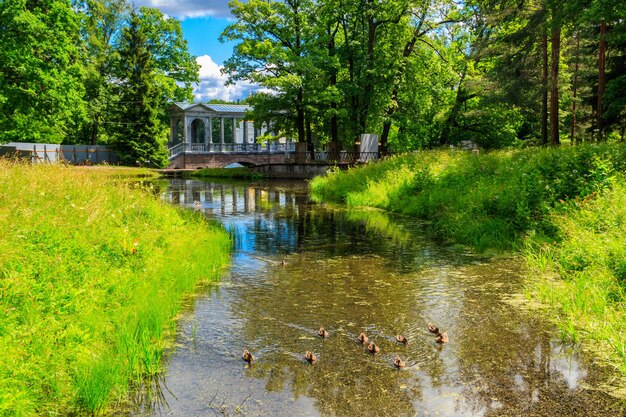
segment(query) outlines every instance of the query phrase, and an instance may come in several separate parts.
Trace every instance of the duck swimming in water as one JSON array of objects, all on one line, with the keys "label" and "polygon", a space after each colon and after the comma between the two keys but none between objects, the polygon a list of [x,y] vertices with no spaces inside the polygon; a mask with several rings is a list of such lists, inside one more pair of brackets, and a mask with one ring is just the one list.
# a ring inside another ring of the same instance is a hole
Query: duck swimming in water
[{"label": "duck swimming in water", "polygon": [[358,336],[358,340],[360,344],[364,345],[368,343],[368,338],[365,334],[364,332],[360,332],[362,333]]},{"label": "duck swimming in water", "polygon": [[242,355],[242,359],[249,364],[250,364],[254,361],[254,357],[247,349],[245,349]]},{"label": "duck swimming in water", "polygon": [[319,332],[318,330],[318,335],[323,338],[327,338],[329,335],[328,331],[325,330],[324,327],[320,327]]},{"label": "duck swimming in water", "polygon": [[373,355],[374,355],[380,352],[380,348],[372,342],[370,342],[368,346],[368,351]]},{"label": "duck swimming in water", "polygon": [[444,344],[449,342],[449,338],[448,337],[447,332],[445,332],[437,334],[436,341],[436,342],[440,344]]},{"label": "duck swimming in water", "polygon": [[406,345],[410,342],[408,340],[405,336],[401,335],[397,335],[396,337],[396,341],[405,345]]},{"label": "duck swimming in water", "polygon": [[394,359],[393,363],[396,368],[401,369],[405,367],[405,361],[402,361],[399,356],[396,356]]},{"label": "duck swimming in water", "polygon": [[312,365],[316,363],[317,359],[314,353],[307,351],[305,354],[305,359]]},{"label": "duck swimming in water", "polygon": [[438,334],[439,332],[439,331],[438,327],[431,323],[428,323],[428,329],[431,333]]}]

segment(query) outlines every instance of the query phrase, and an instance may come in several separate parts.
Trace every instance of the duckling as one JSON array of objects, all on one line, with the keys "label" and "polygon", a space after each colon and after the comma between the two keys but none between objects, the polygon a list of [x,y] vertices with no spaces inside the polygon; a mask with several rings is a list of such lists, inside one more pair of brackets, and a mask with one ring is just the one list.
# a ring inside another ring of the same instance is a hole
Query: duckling
[{"label": "duckling", "polygon": [[320,327],[319,332],[318,330],[318,335],[323,338],[327,338],[329,336],[329,332],[324,329],[324,327]]},{"label": "duckling", "polygon": [[401,335],[397,335],[396,337],[396,341],[405,345],[406,345],[410,342],[408,340],[405,336]]},{"label": "duckling", "polygon": [[372,342],[370,342],[368,346],[368,351],[373,355],[374,355],[380,352],[380,348]]},{"label": "duckling", "polygon": [[399,356],[396,356],[393,361],[394,366],[399,369],[400,369],[404,368],[406,364],[405,361],[402,361]]},{"label": "duckling", "polygon": [[254,362],[254,357],[247,349],[243,351],[242,358],[242,359],[249,364],[252,364],[253,360]]},{"label": "duckling", "polygon": [[431,333],[438,334],[439,334],[439,330],[438,327],[431,323],[428,323],[428,329]]},{"label": "duckling", "polygon": [[436,338],[436,342],[440,344],[444,344],[449,342],[449,339],[446,331],[442,333],[438,333]]},{"label": "duckling", "polygon": [[287,264],[286,263],[284,259],[282,261],[281,259],[280,266],[283,267]]},{"label": "duckling", "polygon": [[305,354],[305,359],[312,365],[316,363],[317,359],[314,353],[307,351]]},{"label": "duckling", "polygon": [[368,343],[368,339],[367,335],[363,332],[362,331],[358,337],[358,340],[360,344],[364,345]]}]

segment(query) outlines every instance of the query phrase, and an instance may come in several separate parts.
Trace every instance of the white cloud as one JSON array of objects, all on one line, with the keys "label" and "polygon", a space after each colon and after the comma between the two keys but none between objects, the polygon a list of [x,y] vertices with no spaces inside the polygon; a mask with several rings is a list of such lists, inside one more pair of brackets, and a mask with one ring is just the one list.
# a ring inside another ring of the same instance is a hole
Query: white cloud
[{"label": "white cloud", "polygon": [[245,98],[253,93],[261,91],[268,92],[268,90],[257,85],[244,81],[240,81],[233,85],[225,86],[228,76],[220,72],[223,67],[214,62],[209,55],[203,55],[195,58],[200,66],[200,83],[195,87],[194,91],[195,101],[207,101],[213,99],[218,99],[230,101],[234,101]]},{"label": "white cloud", "polygon": [[228,5],[228,0],[151,0],[135,0],[134,2],[137,7],[146,6],[146,7],[157,8],[165,14],[169,16],[174,16],[180,19],[209,16],[218,17],[232,17]]}]

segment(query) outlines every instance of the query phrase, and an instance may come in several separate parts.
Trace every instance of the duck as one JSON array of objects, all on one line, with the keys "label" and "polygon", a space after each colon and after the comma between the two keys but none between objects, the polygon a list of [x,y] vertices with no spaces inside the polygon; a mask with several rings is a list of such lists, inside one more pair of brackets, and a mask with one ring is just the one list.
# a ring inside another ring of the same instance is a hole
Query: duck
[{"label": "duck", "polygon": [[449,342],[449,339],[446,331],[442,333],[438,333],[436,338],[436,342],[440,344],[444,344]]},{"label": "duck", "polygon": [[318,335],[323,338],[327,338],[329,335],[328,331],[323,328],[325,327],[320,327],[319,332],[318,330]]},{"label": "duck", "polygon": [[247,349],[245,349],[242,355],[242,359],[249,364],[250,364],[254,361],[254,357]]},{"label": "duck", "polygon": [[316,363],[317,359],[315,354],[309,351],[308,350],[305,354],[305,359],[312,365]]},{"label": "duck", "polygon": [[398,369],[400,369],[404,368],[406,364],[405,361],[402,361],[399,356],[396,356],[393,361],[394,366]]},{"label": "duck", "polygon": [[363,332],[362,331],[358,337],[358,342],[359,340],[360,344],[365,345],[368,343],[368,339],[367,335]]},{"label": "duck", "polygon": [[405,336],[401,335],[397,335],[396,337],[396,341],[405,345],[406,345],[410,342],[408,340]]},{"label": "duck", "polygon": [[438,334],[439,334],[439,330],[438,327],[431,323],[428,323],[428,329],[431,333]]},{"label": "duck", "polygon": [[282,261],[281,259],[280,266],[283,267],[287,264],[286,263],[284,259]]},{"label": "duck", "polygon": [[368,351],[373,355],[374,355],[380,352],[380,348],[372,342],[370,342],[368,346]]}]

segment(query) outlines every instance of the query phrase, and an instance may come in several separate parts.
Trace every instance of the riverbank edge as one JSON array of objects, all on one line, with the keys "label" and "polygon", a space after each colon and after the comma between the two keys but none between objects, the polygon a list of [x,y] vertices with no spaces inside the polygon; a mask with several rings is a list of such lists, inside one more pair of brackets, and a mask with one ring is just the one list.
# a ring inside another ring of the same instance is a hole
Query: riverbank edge
[{"label": "riverbank edge", "polygon": [[241,167],[237,168],[206,168],[182,173],[183,178],[193,179],[195,178],[204,179],[219,178],[256,180],[267,179],[268,176],[258,173],[253,173],[246,167]]},{"label": "riverbank edge", "polygon": [[3,255],[0,286],[2,316],[0,324],[0,415],[106,414],[128,401],[134,387],[161,374],[164,355],[174,341],[177,314],[199,286],[218,280],[228,264],[231,246],[230,237],[221,225],[207,221],[202,215],[171,206],[159,199],[164,184],[152,183],[153,176],[146,170],[112,169],[84,169],[57,165],[35,166],[0,160],[0,218],[7,227],[0,231],[0,251]]},{"label": "riverbank edge", "polygon": [[[367,206],[402,213],[427,221],[434,234],[447,242],[462,243],[481,252],[510,253],[525,259],[529,274],[527,279],[528,305],[549,312],[549,317],[560,329],[562,338],[580,342],[604,363],[618,369],[622,375],[626,375],[626,335],[619,331],[626,326],[626,279],[620,275],[621,263],[615,267],[615,259],[623,259],[626,266],[626,254],[618,248],[626,246],[623,237],[626,233],[626,210],[607,202],[626,196],[624,181],[626,144],[570,148],[491,152],[485,155],[448,151],[427,151],[398,157],[342,173],[337,171],[315,179],[309,184],[314,201],[342,203],[352,207]],[[600,257],[601,250],[591,251],[583,268],[571,260],[586,252],[585,244],[605,242],[606,228],[613,227],[612,250]],[[581,221],[577,227],[565,220],[588,208],[596,211],[586,225]],[[615,222],[606,222],[601,231],[594,230],[596,220],[610,216]],[[505,239],[504,245],[489,245],[495,238]],[[589,236],[583,243],[580,238],[585,229]],[[503,180],[501,175],[513,177],[514,181]],[[515,200],[508,204],[501,201],[511,197]],[[516,224],[506,225],[511,216]],[[622,391],[616,395],[622,399],[626,396]],[[567,187],[558,185],[569,181]],[[483,220],[486,225],[476,225]]]}]

